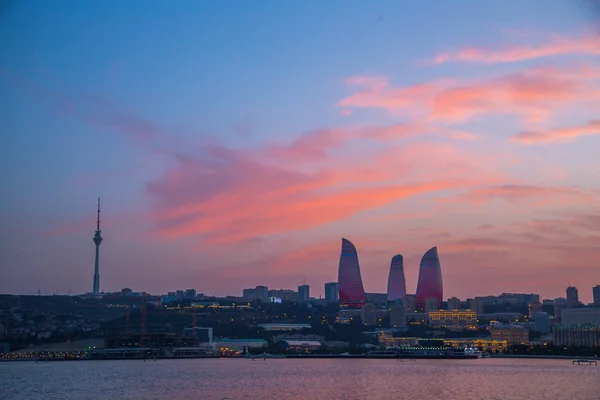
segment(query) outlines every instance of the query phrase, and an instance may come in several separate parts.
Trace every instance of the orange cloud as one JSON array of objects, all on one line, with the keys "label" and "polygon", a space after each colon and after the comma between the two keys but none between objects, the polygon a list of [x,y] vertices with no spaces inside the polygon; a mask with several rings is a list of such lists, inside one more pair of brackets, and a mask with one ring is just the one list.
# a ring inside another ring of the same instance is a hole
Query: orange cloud
[{"label": "orange cloud", "polygon": [[544,132],[521,132],[511,137],[511,141],[527,144],[539,144],[561,142],[569,142],[573,141],[577,138],[583,136],[600,135],[600,120],[592,120],[586,124],[569,128],[555,129]]},{"label": "orange cloud", "polygon": [[555,36],[547,43],[536,46],[521,45],[495,49],[491,48],[475,47],[468,47],[454,51],[441,53],[435,56],[433,60],[433,64],[442,64],[452,62],[467,62],[488,64],[516,62],[545,57],[564,55],[600,55],[600,37],[595,35],[576,38],[568,38]]}]

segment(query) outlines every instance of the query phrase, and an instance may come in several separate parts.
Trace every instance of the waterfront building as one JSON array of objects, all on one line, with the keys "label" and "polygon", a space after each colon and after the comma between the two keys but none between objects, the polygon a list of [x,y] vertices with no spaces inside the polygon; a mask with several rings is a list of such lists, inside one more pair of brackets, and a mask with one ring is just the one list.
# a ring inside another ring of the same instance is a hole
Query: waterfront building
[{"label": "waterfront building", "polygon": [[600,326],[600,309],[596,308],[574,308],[572,309],[566,308],[562,310],[562,325],[586,325],[588,324],[596,326]]},{"label": "waterfront building", "polygon": [[342,238],[342,246],[338,272],[338,281],[339,301],[341,305],[348,307],[353,307],[360,308],[365,304],[366,300],[365,293],[361,276],[357,252],[355,247],[348,239]]},{"label": "waterfront building", "polygon": [[441,267],[437,249],[437,247],[433,247],[426,252],[423,257],[420,264],[419,274],[416,295],[416,305],[419,307],[423,307],[427,299],[434,298],[438,300],[438,304],[442,302],[443,296],[443,285]]},{"label": "waterfront building", "polygon": [[310,286],[305,284],[304,285],[298,286],[298,301],[303,302],[308,302],[310,298]]},{"label": "waterfront building", "polygon": [[458,310],[461,308],[460,299],[456,298],[457,297],[452,297],[447,300],[447,308],[449,311],[452,310]]},{"label": "waterfront building", "polygon": [[406,286],[405,275],[403,265],[403,256],[399,254],[393,257],[391,261],[390,269],[388,278],[387,297],[387,302],[393,302],[397,300],[401,300],[405,298],[406,294]]},{"label": "waterfront building", "polygon": [[254,288],[243,289],[243,299],[246,301],[260,300],[263,302],[267,302],[269,299],[269,292],[267,286],[257,286]]},{"label": "waterfront building", "polygon": [[544,312],[538,312],[533,315],[534,323],[534,330],[543,334],[547,334],[551,332],[550,315]]},{"label": "waterfront building", "polygon": [[198,343],[207,343],[212,344],[213,340],[213,327],[193,327],[191,328],[185,328],[183,334],[184,337],[195,337]]},{"label": "waterfront building", "polygon": [[339,302],[338,301],[338,283],[336,282],[327,282],[329,283],[325,283],[325,298],[326,302],[335,303]]},{"label": "waterfront building", "polygon": [[305,324],[283,323],[268,323],[266,324],[258,324],[258,328],[264,329],[266,331],[289,331],[307,329],[311,329],[311,324]]},{"label": "waterfront building", "polygon": [[298,353],[307,353],[319,349],[322,345],[322,343],[318,341],[300,340],[283,340],[278,342],[277,341],[277,346],[282,349],[288,351],[294,351]]},{"label": "waterfront building", "polygon": [[475,312],[471,310],[441,310],[437,311],[433,311],[428,313],[429,326],[433,328],[444,328],[454,330],[473,330],[477,329],[477,316]]},{"label": "waterfront building", "polygon": [[234,339],[224,338],[214,342],[216,347],[219,352],[223,352],[227,353],[234,352],[241,352],[246,351],[251,348],[256,349],[265,348],[265,350],[269,343],[263,339]]},{"label": "waterfront building", "polygon": [[490,329],[491,333],[491,339],[501,341],[506,340],[509,346],[521,344],[527,344],[529,341],[529,333],[523,326],[515,324],[504,324],[506,325],[495,326]]},{"label": "waterfront building", "polygon": [[498,353],[502,353],[508,349],[508,342],[505,340],[498,340],[486,338],[451,338],[449,339],[444,339],[444,346],[456,348],[475,348],[485,352]]},{"label": "waterfront building", "polygon": [[579,304],[578,291],[576,287],[569,286],[566,290],[567,307],[572,308],[577,307]]},{"label": "waterfront building", "polygon": [[596,307],[600,307],[600,285],[598,285],[593,287],[593,303]]},{"label": "waterfront building", "polygon": [[584,325],[575,326],[571,325],[562,325],[560,326],[555,326],[553,330],[553,343],[557,346],[575,346],[596,347],[600,347],[600,326]]}]

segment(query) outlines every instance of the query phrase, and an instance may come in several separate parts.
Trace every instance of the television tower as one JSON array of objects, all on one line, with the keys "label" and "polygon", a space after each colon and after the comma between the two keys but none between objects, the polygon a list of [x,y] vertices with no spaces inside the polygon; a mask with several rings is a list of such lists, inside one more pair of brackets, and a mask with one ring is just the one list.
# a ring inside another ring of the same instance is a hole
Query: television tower
[{"label": "television tower", "polygon": [[97,221],[97,228],[93,240],[95,244],[96,248],[95,257],[95,264],[93,286],[93,294],[98,296],[99,292],[99,248],[101,243],[103,239],[101,236],[100,223],[100,198],[98,198]]}]

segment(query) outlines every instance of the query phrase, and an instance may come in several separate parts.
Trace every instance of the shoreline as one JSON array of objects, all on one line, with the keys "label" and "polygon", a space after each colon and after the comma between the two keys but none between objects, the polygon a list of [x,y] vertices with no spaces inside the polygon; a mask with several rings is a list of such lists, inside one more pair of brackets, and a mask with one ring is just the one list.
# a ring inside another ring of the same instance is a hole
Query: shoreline
[{"label": "shoreline", "polygon": [[600,357],[596,356],[586,357],[551,355],[523,355],[499,354],[484,357],[456,355],[402,355],[398,356],[392,355],[378,355],[358,354],[354,355],[332,354],[270,354],[266,356],[262,355],[244,356],[224,356],[213,355],[181,357],[134,357],[130,358],[106,357],[101,358],[93,357],[65,358],[60,357],[45,359],[22,358],[6,359],[0,359],[0,362],[37,362],[64,361],[112,361],[116,360],[129,361],[148,361],[198,359],[236,359],[257,360],[280,359],[385,359],[396,360],[402,362],[413,362],[417,360],[470,360],[494,358],[497,359],[546,359],[569,360],[583,360],[600,361]]}]

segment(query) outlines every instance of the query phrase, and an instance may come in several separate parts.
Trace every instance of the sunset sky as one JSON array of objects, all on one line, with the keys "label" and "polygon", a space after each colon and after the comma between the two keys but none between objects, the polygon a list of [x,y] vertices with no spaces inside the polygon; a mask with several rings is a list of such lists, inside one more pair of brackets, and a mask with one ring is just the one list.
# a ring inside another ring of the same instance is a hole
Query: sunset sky
[{"label": "sunset sky", "polygon": [[385,292],[391,257],[404,254],[408,293],[415,293],[420,257],[437,244],[444,278],[444,297],[469,297],[506,292],[536,292],[544,298],[564,297],[567,285],[578,286],[581,300],[591,301],[591,287],[600,284],[600,16],[590,1],[528,0],[498,1],[147,1],[37,1],[0,2],[0,161],[2,184],[0,273],[0,293],[79,293],[92,291],[96,200],[102,198],[101,290],[115,291],[125,287],[157,293],[192,287],[205,294],[240,295],[243,287],[295,288],[306,280],[315,296],[323,293],[323,282],[336,281],[342,236],[356,244],[366,292]]}]

